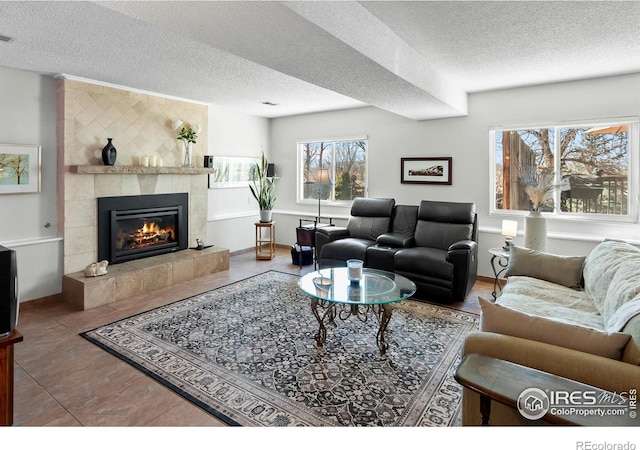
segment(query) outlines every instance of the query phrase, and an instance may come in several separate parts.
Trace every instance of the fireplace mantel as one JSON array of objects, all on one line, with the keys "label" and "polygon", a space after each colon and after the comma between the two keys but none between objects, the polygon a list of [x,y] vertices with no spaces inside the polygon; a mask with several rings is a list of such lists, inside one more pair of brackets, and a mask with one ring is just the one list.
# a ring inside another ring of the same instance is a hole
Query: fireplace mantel
[{"label": "fireplace mantel", "polygon": [[155,167],[133,166],[111,166],[89,165],[69,165],[70,173],[87,174],[171,174],[190,175],[213,174],[214,168],[198,168],[176,167]]}]

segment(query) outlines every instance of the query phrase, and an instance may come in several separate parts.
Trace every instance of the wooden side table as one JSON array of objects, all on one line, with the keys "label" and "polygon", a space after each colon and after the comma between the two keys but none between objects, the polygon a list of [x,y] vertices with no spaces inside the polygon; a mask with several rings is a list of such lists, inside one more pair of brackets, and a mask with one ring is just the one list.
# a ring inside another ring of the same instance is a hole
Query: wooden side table
[{"label": "wooden side table", "polygon": [[275,221],[270,222],[259,222],[255,223],[256,235],[255,251],[257,260],[272,260],[275,256]]},{"label": "wooden side table", "polygon": [[9,426],[13,425],[13,406],[14,384],[14,352],[13,345],[19,342],[23,341],[23,337],[16,329],[7,336],[0,339],[0,426]]},{"label": "wooden side table", "polygon": [[[464,356],[454,373],[454,378],[463,386],[480,395],[480,414],[482,418],[482,425],[489,425],[491,406],[491,401],[496,401],[515,409],[523,403],[535,407],[540,419],[553,424],[589,426],[638,426],[635,407],[616,393],[606,391],[599,388],[525,366],[479,354],[469,354]],[[546,394],[553,392],[576,394],[576,405],[566,405],[564,401],[560,406],[552,404]],[[622,409],[628,404],[625,414],[586,414],[576,409],[618,408]],[[581,402],[581,394],[589,392],[589,402]],[[592,399],[600,399],[603,404],[591,405]],[[629,387],[633,387],[631,379]]]}]

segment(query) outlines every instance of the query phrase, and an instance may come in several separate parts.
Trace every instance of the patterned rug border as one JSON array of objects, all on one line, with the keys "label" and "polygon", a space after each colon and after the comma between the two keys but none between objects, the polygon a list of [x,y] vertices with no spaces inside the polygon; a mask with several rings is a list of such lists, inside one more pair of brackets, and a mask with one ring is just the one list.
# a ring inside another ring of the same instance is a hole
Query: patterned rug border
[{"label": "patterned rug border", "polygon": [[159,375],[149,370],[140,364],[88,335],[91,332],[110,325],[164,308],[168,306],[200,296],[210,291],[232,286],[246,281],[257,276],[264,276],[270,273],[275,272],[296,276],[300,276],[282,271],[270,270],[259,274],[246,277],[214,288],[204,292],[187,297],[147,310],[107,323],[79,333],[80,336],[149,376],[176,393],[180,395],[197,406],[231,426],[242,426],[242,425],[196,398]]},{"label": "patterned rug border", "polygon": [[[221,420],[230,426],[242,426],[242,425],[201,401],[191,395],[165,379],[159,375],[147,369],[143,366],[124,355],[116,351],[87,335],[87,334],[101,327],[101,326],[94,329],[79,333],[79,335],[112,355],[152,378],[166,387],[183,397],[190,402]],[[152,311],[158,308],[154,308],[148,311]],[[106,324],[102,326],[108,326],[111,324]],[[135,317],[137,314],[129,317]]]},{"label": "patterned rug border", "polygon": [[[242,427],[243,425],[182,389],[159,374],[153,372],[134,360],[94,338],[88,335],[96,330],[160,310],[201,296],[213,291],[229,288],[257,277],[264,277],[270,274],[280,274],[300,278],[302,275],[276,270],[270,270],[256,274],[215,287],[206,291],[134,314],[110,322],[79,333],[80,336],[112,355],[152,378],[193,404],[232,427]],[[409,299],[395,305],[401,309],[409,312],[412,303],[416,307],[430,306],[436,309],[444,309],[456,314],[470,316],[478,320],[479,314],[453,308],[448,305],[413,299]]]}]

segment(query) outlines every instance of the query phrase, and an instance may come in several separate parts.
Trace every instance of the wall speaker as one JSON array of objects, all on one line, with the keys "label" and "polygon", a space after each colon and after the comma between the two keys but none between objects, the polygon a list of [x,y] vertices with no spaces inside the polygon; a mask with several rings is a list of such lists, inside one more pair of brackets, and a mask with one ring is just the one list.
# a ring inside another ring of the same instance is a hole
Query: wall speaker
[{"label": "wall speaker", "polygon": [[209,155],[205,155],[204,158],[204,167],[207,168],[212,168],[213,166],[213,156]]},{"label": "wall speaker", "polygon": [[275,177],[275,165],[272,163],[268,163],[266,176],[269,177]]}]

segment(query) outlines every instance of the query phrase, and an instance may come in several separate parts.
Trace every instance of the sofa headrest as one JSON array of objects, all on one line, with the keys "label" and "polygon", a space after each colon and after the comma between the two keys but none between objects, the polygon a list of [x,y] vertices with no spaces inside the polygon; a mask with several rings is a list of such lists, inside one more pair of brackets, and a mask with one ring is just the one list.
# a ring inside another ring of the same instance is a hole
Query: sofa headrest
[{"label": "sofa headrest", "polygon": [[473,224],[475,219],[475,203],[442,202],[423,200],[420,204],[418,211],[418,220],[447,223],[469,224]]},{"label": "sofa headrest", "polygon": [[392,230],[393,232],[400,233],[412,236],[415,232],[417,217],[418,205],[397,205],[395,208]]},{"label": "sofa headrest", "polygon": [[395,199],[383,198],[362,198],[358,197],[353,200],[351,210],[351,216],[370,217],[391,217],[392,215],[395,204]]}]

